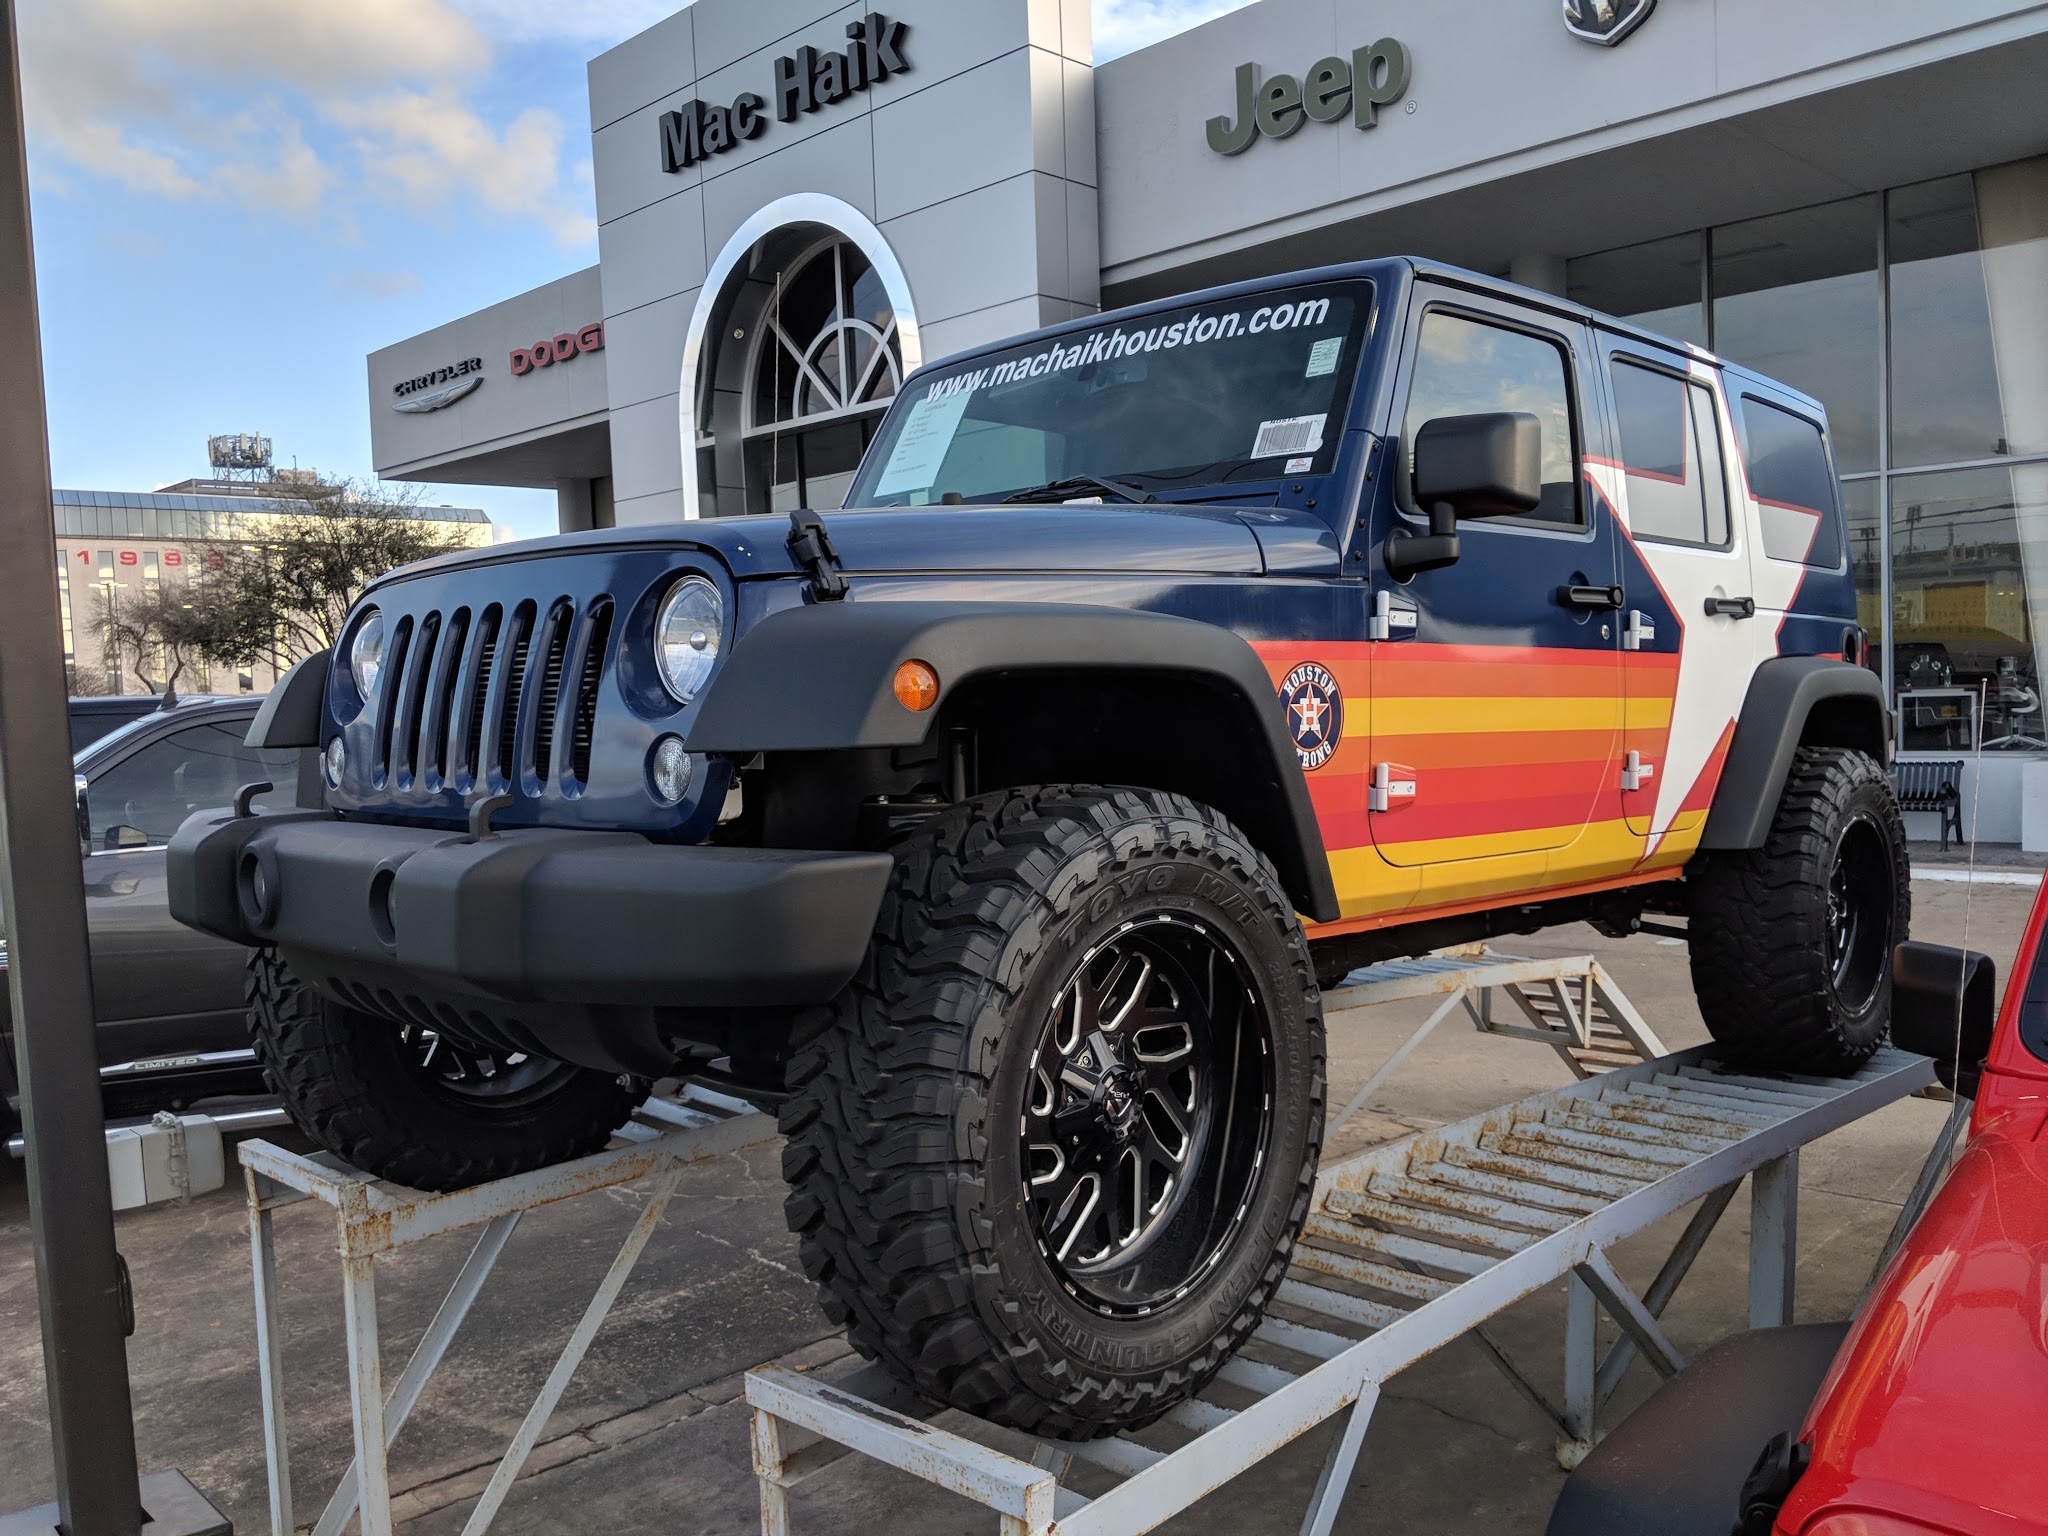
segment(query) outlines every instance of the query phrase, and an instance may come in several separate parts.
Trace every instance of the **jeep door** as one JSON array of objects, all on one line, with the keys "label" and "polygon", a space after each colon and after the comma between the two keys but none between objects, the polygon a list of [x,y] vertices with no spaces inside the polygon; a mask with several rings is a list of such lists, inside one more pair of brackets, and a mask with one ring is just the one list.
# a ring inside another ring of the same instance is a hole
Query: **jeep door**
[{"label": "jeep door", "polygon": [[1751,584],[1750,545],[1732,493],[1739,459],[1717,368],[1686,356],[1602,332],[1616,456],[1590,472],[1620,512],[1620,555],[1626,604],[1622,614],[1622,662],[1626,700],[1616,803],[1650,868],[1682,863],[1696,847],[1751,675],[1757,605]]},{"label": "jeep door", "polygon": [[1569,319],[1424,282],[1416,288],[1389,429],[1394,485],[1382,495],[1375,523],[1375,561],[1389,533],[1422,531],[1427,515],[1413,498],[1411,445],[1423,423],[1438,417],[1505,411],[1532,413],[1541,427],[1542,502],[1529,514],[1460,520],[1460,559],[1399,584],[1375,568],[1372,659],[1370,823],[1378,851],[1389,864],[1417,870],[1407,904],[1432,907],[1625,871],[1633,858],[1611,799],[1622,710],[1616,543],[1611,514],[1583,477],[1588,447],[1604,448],[1605,419],[1588,381],[1591,333]]}]

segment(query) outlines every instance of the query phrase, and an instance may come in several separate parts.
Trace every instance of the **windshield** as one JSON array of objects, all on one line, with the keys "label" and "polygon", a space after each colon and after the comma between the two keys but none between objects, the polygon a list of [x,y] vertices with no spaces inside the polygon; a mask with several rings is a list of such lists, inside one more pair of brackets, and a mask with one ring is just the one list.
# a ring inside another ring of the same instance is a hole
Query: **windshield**
[{"label": "windshield", "polygon": [[[1360,350],[1371,323],[1371,283],[1350,280],[1267,291],[1224,303],[1199,303],[975,357],[922,373],[891,409],[845,502],[849,507],[925,505],[956,500],[990,500],[1080,477],[1113,479],[1155,494],[1227,482],[1326,472],[1334,460]],[[1077,485],[1075,499],[1099,493]]]}]

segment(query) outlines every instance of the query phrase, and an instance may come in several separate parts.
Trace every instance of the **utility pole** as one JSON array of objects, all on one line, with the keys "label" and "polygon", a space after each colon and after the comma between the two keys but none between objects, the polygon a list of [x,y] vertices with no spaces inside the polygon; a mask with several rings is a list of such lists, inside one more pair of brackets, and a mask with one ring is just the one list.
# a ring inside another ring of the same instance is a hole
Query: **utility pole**
[{"label": "utility pole", "polygon": [[95,1022],[56,587],[57,571],[14,0],[0,0],[0,134],[9,136],[0,147],[0,332],[18,339],[11,367],[0,371],[0,568],[7,586],[0,604],[0,904],[7,921],[7,982],[11,996],[57,1503],[0,1518],[0,1533],[60,1530],[64,1536],[135,1536],[147,1517],[152,1533],[224,1526],[176,1473],[139,1485],[125,1342],[133,1322],[126,1275],[115,1244],[94,1031]]}]

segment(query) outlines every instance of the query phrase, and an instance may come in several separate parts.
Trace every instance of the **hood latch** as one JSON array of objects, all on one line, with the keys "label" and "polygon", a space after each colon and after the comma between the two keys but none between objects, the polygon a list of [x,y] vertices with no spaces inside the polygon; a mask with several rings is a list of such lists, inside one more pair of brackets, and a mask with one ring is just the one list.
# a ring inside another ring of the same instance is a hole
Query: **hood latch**
[{"label": "hood latch", "polygon": [[815,602],[842,601],[848,589],[825,524],[817,513],[808,509],[793,509],[790,514],[791,530],[786,542],[791,558],[808,573],[810,590]]}]

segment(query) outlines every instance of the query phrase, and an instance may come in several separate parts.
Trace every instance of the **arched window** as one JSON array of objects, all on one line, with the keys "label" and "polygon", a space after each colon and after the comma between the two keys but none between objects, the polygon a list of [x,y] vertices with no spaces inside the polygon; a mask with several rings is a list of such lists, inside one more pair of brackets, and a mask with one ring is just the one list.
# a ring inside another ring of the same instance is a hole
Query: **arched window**
[{"label": "arched window", "polygon": [[902,369],[896,341],[896,316],[880,278],[858,248],[842,239],[809,253],[795,271],[778,274],[773,301],[760,329],[749,423],[752,431],[829,417],[876,412],[900,389]]},{"label": "arched window", "polygon": [[817,193],[794,193],[769,203],[737,228],[711,264],[685,339],[679,416],[686,435],[683,469],[685,516],[838,507],[878,422],[907,375],[922,362],[917,322],[901,265],[871,220],[841,200]]}]

